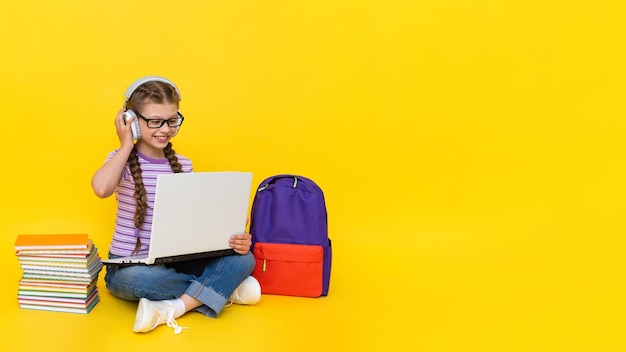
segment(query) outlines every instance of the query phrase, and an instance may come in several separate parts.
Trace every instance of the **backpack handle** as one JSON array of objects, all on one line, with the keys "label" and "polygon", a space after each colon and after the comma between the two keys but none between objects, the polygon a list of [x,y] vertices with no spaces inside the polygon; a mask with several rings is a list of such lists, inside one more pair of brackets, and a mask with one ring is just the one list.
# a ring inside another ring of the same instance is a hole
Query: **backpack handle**
[{"label": "backpack handle", "polygon": [[293,188],[296,188],[298,183],[298,176],[286,175],[280,175],[282,176],[278,176],[274,177],[266,183],[260,187],[259,186],[258,192],[262,191],[272,184],[276,183],[279,179],[292,178],[294,179]]}]

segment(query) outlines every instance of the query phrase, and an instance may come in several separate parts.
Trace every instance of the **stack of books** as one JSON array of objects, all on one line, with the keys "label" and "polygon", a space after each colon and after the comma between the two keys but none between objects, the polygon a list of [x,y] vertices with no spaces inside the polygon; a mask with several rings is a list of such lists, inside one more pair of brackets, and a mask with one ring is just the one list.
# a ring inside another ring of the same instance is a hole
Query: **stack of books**
[{"label": "stack of books", "polygon": [[15,249],[23,274],[19,282],[18,293],[18,302],[21,308],[30,309],[88,314],[100,300],[97,285],[98,275],[103,266],[97,248],[86,234],[71,234],[69,235],[18,235],[15,244]]}]

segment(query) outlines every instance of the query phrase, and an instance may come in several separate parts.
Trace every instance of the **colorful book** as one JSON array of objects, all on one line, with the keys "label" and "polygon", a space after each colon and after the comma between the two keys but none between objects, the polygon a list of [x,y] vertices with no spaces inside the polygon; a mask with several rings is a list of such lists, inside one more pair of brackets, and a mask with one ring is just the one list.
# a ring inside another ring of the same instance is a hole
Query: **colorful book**
[{"label": "colorful book", "polygon": [[102,263],[98,261],[93,263],[88,267],[84,266],[65,266],[53,265],[48,263],[33,265],[26,264],[22,264],[21,267],[25,272],[28,271],[32,272],[35,271],[51,271],[62,272],[85,273],[90,273],[99,272],[102,267]]},{"label": "colorful book", "polygon": [[73,300],[78,300],[79,303],[80,300],[85,301],[94,291],[97,292],[97,289],[91,292],[83,293],[57,292],[59,291],[52,292],[44,291],[38,291],[18,290],[18,299],[31,299],[35,300],[38,299],[42,300],[61,301],[73,302]]},{"label": "colorful book", "polygon": [[18,293],[18,299],[28,299],[50,301],[82,302],[83,302],[91,298],[92,296],[97,295],[98,291],[94,285],[89,291],[81,293],[56,292],[46,291],[41,291],[19,290]]},{"label": "colorful book", "polygon": [[98,276],[103,267],[97,248],[86,235],[78,234],[71,235],[19,235],[15,242],[16,255],[23,273],[18,285],[18,301],[20,308],[29,309],[87,314],[100,300],[97,287]]},{"label": "colorful book", "polygon": [[82,283],[83,284],[66,283],[62,282],[58,283],[51,282],[37,283],[31,283],[25,282],[21,280],[18,286],[18,293],[24,291],[38,291],[55,292],[78,293],[87,293],[94,289],[97,284],[94,282],[90,284]]},{"label": "colorful book", "polygon": [[47,305],[24,303],[20,303],[20,308],[25,309],[37,310],[50,311],[63,312],[84,314],[89,313],[99,301],[99,296],[96,295],[94,299],[85,307],[68,307],[56,305]]},{"label": "colorful book", "polygon": [[17,251],[16,254],[18,257],[23,256],[43,256],[41,257],[50,256],[54,257],[77,258],[83,258],[87,256],[91,253],[93,244],[90,244],[90,247],[83,249],[52,249],[22,250]]},{"label": "colorful book", "polygon": [[37,277],[25,277],[23,276],[20,281],[20,284],[24,284],[29,285],[27,284],[40,285],[61,285],[69,287],[85,287],[91,284],[91,281],[86,281],[81,279],[75,280],[71,278],[64,278],[64,280],[60,280],[56,278],[52,277],[39,278]]},{"label": "colorful book", "polygon": [[95,249],[89,256],[81,258],[63,258],[51,256],[42,257],[40,256],[18,256],[18,262],[22,265],[47,265],[52,266],[75,267],[87,267],[91,265],[96,262],[100,262],[100,257]]},{"label": "colorful book", "polygon": [[97,275],[90,275],[86,274],[72,275],[73,273],[62,273],[64,274],[53,273],[45,272],[47,273],[35,272],[24,272],[22,277],[29,279],[29,278],[49,280],[68,281],[86,282],[89,283],[97,279]]},{"label": "colorful book", "polygon": [[47,296],[22,295],[18,295],[18,302],[20,303],[29,304],[56,305],[77,308],[84,308],[99,295],[97,289],[93,289],[88,295],[81,297]]},{"label": "colorful book", "polygon": [[85,262],[93,259],[93,257],[99,256],[97,248],[91,243],[89,249],[85,250],[54,250],[36,251],[24,250],[15,252],[19,261],[53,261],[66,262],[64,261],[73,262]]},{"label": "colorful book", "polygon": [[89,249],[90,242],[87,234],[20,234],[16,239],[14,247],[17,251],[27,250],[74,249]]},{"label": "colorful book", "polygon": [[84,278],[95,279],[98,273],[96,272],[91,273],[89,272],[60,271],[41,270],[24,270],[24,276],[31,275],[38,275],[42,277],[47,277],[51,278],[58,277],[59,279],[68,277],[75,278]]},{"label": "colorful book", "polygon": [[28,260],[20,260],[19,263],[22,266],[37,266],[54,267],[77,268],[86,268],[91,266],[97,264],[96,260],[90,263],[88,262],[66,261],[50,261]]}]

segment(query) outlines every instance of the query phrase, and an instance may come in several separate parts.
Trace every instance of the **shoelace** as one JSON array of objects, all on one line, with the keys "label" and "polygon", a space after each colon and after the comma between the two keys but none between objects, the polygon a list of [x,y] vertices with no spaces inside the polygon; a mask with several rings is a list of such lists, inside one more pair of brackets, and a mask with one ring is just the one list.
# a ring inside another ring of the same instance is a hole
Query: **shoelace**
[{"label": "shoelace", "polygon": [[189,327],[183,327],[179,326],[173,316],[174,314],[174,308],[168,305],[164,310],[159,309],[159,319],[156,325],[160,325],[160,324],[164,323],[168,326],[174,329],[174,334],[180,334],[183,329],[189,329]]},{"label": "shoelace", "polygon": [[232,297],[233,296],[229,297],[229,298],[224,306],[224,308],[230,307],[233,303],[234,301]]},{"label": "shoelace", "polygon": [[172,317],[166,321],[166,325],[174,329],[174,333],[176,334],[180,334],[181,333],[183,329],[189,329],[189,327],[182,327],[177,324],[176,320]]},{"label": "shoelace", "polygon": [[227,300],[225,305],[224,306],[225,308],[229,307],[235,302],[235,298],[234,297],[238,295],[239,286],[229,297]]}]

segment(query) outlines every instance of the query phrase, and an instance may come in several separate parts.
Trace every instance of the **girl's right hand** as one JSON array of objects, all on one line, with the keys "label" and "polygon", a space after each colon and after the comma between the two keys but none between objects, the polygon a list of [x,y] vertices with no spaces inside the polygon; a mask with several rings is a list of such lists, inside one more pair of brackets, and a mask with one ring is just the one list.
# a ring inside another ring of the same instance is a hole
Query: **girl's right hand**
[{"label": "girl's right hand", "polygon": [[122,148],[127,145],[134,146],[134,139],[132,135],[131,125],[136,117],[131,117],[125,124],[124,119],[124,110],[120,109],[117,114],[115,121],[116,129],[120,143]]}]

